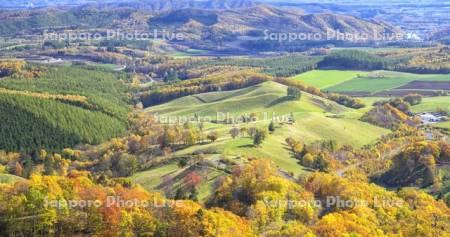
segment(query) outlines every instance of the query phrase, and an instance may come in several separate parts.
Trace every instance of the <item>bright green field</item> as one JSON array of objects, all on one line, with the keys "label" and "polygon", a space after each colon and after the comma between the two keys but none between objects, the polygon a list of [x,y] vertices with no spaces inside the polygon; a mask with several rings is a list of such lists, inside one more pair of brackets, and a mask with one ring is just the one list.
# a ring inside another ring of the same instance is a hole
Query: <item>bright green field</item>
[{"label": "bright green field", "polygon": [[434,124],[435,127],[444,128],[450,130],[450,121],[448,121],[446,122]]},{"label": "bright green field", "polygon": [[292,77],[292,79],[301,81],[309,85],[322,89],[328,88],[342,83],[356,78],[359,76],[366,76],[369,72],[357,71],[353,71],[331,70],[315,70],[307,72]]},{"label": "bright green field", "polygon": [[413,112],[431,112],[441,110],[447,111],[445,112],[450,113],[450,96],[443,96],[441,97],[431,97],[423,98],[422,103],[418,105],[412,107]]},{"label": "bright green field", "polygon": [[368,76],[345,81],[339,84],[329,87],[324,89],[328,91],[341,92],[378,92],[393,89],[407,84],[413,81],[450,81],[450,75],[432,74],[419,74],[405,73],[386,71],[375,71],[368,74]]}]

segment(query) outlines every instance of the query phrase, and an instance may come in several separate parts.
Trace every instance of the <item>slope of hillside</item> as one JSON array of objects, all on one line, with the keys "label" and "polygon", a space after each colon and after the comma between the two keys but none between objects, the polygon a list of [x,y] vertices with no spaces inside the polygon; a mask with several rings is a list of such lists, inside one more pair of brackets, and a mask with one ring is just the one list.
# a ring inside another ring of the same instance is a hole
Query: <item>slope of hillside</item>
[{"label": "slope of hillside", "polygon": [[101,68],[90,68],[71,66],[53,66],[44,68],[45,72],[39,78],[25,79],[7,78],[0,80],[0,87],[12,90],[54,94],[71,95],[85,96],[90,103],[94,105],[92,109],[97,110],[125,121],[127,112],[127,87],[122,81],[127,80],[127,75],[125,74],[102,70]]},{"label": "slope of hillside", "polygon": [[[161,105],[147,108],[144,112],[155,114],[161,122],[181,122],[190,119],[197,118],[222,121],[227,113],[230,117],[237,118],[245,114],[255,113],[257,121],[248,123],[240,123],[236,125],[217,123],[205,123],[206,132],[216,131],[222,139],[215,143],[193,146],[175,153],[177,155],[185,155],[210,149],[217,150],[221,153],[233,156],[265,157],[271,159],[284,170],[299,174],[303,169],[292,156],[287,148],[284,140],[288,137],[298,138],[307,143],[324,140],[334,140],[341,145],[347,144],[359,147],[373,142],[382,135],[389,131],[357,120],[363,114],[356,110],[346,108],[328,100],[304,93],[299,101],[289,100],[286,96],[286,86],[273,82],[267,82],[262,84],[239,90],[233,91],[207,93],[184,97]],[[273,117],[277,123],[277,128],[260,147],[253,147],[251,138],[243,136],[232,140],[228,131],[234,126],[247,128],[252,127],[267,127]],[[296,122],[292,125],[288,121],[292,114]]]},{"label": "slope of hillside", "polygon": [[[183,124],[188,119],[201,119],[210,118],[203,125],[203,134],[214,132],[218,134],[218,141],[201,143],[174,151],[170,156],[174,161],[136,174],[132,177],[133,181],[140,184],[148,190],[159,190],[172,197],[179,188],[183,188],[183,184],[186,177],[190,172],[187,168],[180,167],[178,161],[193,159],[192,157],[200,157],[208,163],[207,168],[195,170],[204,180],[199,188],[199,199],[202,203],[211,195],[218,178],[229,174],[235,165],[245,164],[254,159],[269,159],[275,163],[281,175],[292,174],[296,177],[310,171],[299,164],[299,160],[294,157],[285,140],[289,137],[297,139],[306,144],[327,140],[334,140],[339,145],[351,145],[355,147],[360,147],[375,142],[377,138],[388,133],[390,131],[359,121],[362,111],[347,108],[325,99],[303,92],[300,101],[293,100],[286,97],[288,87],[274,82],[267,82],[239,90],[206,93],[183,97],[164,104],[147,108],[144,112],[156,115],[158,120],[163,123],[167,122]],[[242,133],[234,139],[229,132],[233,128],[246,129],[255,128],[267,129],[273,116],[280,116],[275,119],[275,131],[269,134],[260,146],[253,146],[253,140],[248,134]],[[221,121],[227,112],[229,117],[236,118],[253,113],[258,118],[254,122],[231,124],[218,123],[214,120]],[[288,122],[290,115],[294,117],[295,123]]]},{"label": "slope of hillside", "polygon": [[292,112],[298,113],[305,112],[326,112],[341,113],[349,110],[349,109],[334,102],[307,93],[303,93],[302,100],[298,101],[290,100],[287,96],[287,87],[283,85],[273,82],[267,82],[262,84],[234,91],[218,92],[207,93],[184,97],[172,101],[168,103],[153,107],[149,107],[146,111],[152,113],[174,116],[191,116],[195,115],[202,116],[215,116],[219,113],[228,113],[232,115],[241,115],[253,112],[262,116],[266,113],[275,113],[279,116],[288,114]]},{"label": "slope of hillside", "polygon": [[0,137],[0,149],[11,151],[25,150],[30,151],[43,148],[51,150],[60,149],[86,143],[97,144],[114,137],[122,135],[125,131],[127,126],[127,86],[120,82],[121,79],[126,79],[126,75],[101,70],[96,68],[90,69],[82,67],[53,67],[40,67],[45,72],[37,78],[8,78],[0,80],[0,115],[2,123],[0,125],[0,134],[9,134]]}]

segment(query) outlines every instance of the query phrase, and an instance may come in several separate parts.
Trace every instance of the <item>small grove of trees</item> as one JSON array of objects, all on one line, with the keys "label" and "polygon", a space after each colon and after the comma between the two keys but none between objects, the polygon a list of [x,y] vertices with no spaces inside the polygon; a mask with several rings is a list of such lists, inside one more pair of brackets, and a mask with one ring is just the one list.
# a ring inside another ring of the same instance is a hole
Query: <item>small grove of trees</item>
[{"label": "small grove of trees", "polygon": [[322,172],[327,172],[336,166],[336,162],[333,157],[330,153],[336,150],[336,142],[332,140],[327,140],[314,143],[307,146],[300,141],[289,137],[285,141],[288,145],[293,153],[294,157],[298,159],[300,164],[304,166],[309,168],[318,170]]},{"label": "small grove of trees", "polygon": [[288,97],[293,99],[298,100],[301,98],[301,90],[295,87],[291,86],[290,85],[287,89],[287,95]]},{"label": "small grove of trees", "polygon": [[178,72],[174,69],[173,68],[169,69],[166,73],[165,71],[164,78],[163,77],[164,81],[164,82],[168,83],[172,83],[176,82],[180,80],[178,74]]},{"label": "small grove of trees", "polygon": [[[257,127],[243,128],[234,127],[230,129],[229,133],[233,139],[234,139],[246,133],[252,140],[254,146],[260,146],[267,137],[268,136],[268,132],[267,128],[255,128]],[[273,129],[274,131],[274,126]]]},{"label": "small grove of trees", "polygon": [[365,104],[359,99],[354,98],[346,95],[337,94],[335,93],[331,93],[333,94],[329,94],[327,98],[337,103],[347,107],[357,109],[364,108],[365,106]]},{"label": "small grove of trees", "polygon": [[20,72],[24,67],[25,66],[25,62],[16,60],[10,61],[0,60],[0,78],[3,77],[10,76]]},{"label": "small grove of trees", "polygon": [[388,186],[412,186],[416,185],[420,187],[427,187],[439,181],[436,170],[438,164],[448,164],[450,161],[450,144],[443,142],[432,142],[420,141],[409,145],[393,158],[391,168],[387,171],[374,179],[378,182]]},{"label": "small grove of trees", "polygon": [[407,58],[388,58],[376,56],[371,54],[367,52],[356,50],[339,50],[341,51],[336,51],[326,56],[318,65],[319,68],[340,68],[351,69],[368,70],[372,70],[393,69],[397,65],[408,60]]},{"label": "small grove of trees", "polygon": [[275,130],[276,129],[274,121],[272,120],[269,125],[268,128],[269,132],[273,133]]},{"label": "small grove of trees", "polygon": [[211,142],[215,142],[219,137],[219,136],[218,132],[214,131],[212,132],[211,132],[207,135],[207,139],[211,141]]},{"label": "small grove of trees", "polygon": [[419,94],[410,94],[406,96],[403,99],[404,101],[408,103],[412,106],[420,104],[422,101],[422,96]]},{"label": "small grove of trees", "polygon": [[234,139],[240,135],[240,129],[236,127],[232,127],[234,128],[231,128],[229,132],[232,138]]},{"label": "small grove of trees", "polygon": [[260,146],[267,137],[268,133],[267,130],[263,129],[256,129],[255,134],[253,136],[253,142],[254,146]]}]

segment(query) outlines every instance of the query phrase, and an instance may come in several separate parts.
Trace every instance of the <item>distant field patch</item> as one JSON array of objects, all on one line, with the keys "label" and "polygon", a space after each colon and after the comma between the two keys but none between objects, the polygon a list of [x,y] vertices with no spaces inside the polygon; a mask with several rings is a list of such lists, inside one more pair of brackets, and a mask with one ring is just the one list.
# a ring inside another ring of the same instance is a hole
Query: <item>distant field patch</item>
[{"label": "distant field patch", "polygon": [[[360,92],[373,93],[392,90],[393,89],[404,86],[414,81],[421,81],[422,83],[429,82],[450,82],[450,75],[432,74],[419,74],[405,73],[385,71],[374,71],[363,77],[352,79],[331,87],[325,88],[325,90],[336,92],[351,92],[349,93]],[[409,88],[412,89],[422,89],[420,88]]]},{"label": "distant field patch", "polygon": [[342,83],[346,81],[352,80],[360,76],[367,76],[368,72],[358,71],[353,71],[331,70],[315,70],[307,72],[292,77],[292,79],[301,81],[308,85],[310,85],[322,89],[334,86]]},{"label": "distant field patch", "polygon": [[450,121],[446,121],[448,122],[439,123],[432,125],[439,128],[442,128],[450,130]]},{"label": "distant field patch", "polygon": [[412,107],[412,111],[417,113],[422,112],[432,112],[440,110],[443,110],[450,114],[450,96],[443,96],[441,97],[432,97],[424,98],[421,104]]},{"label": "distant field patch", "polygon": [[450,90],[450,80],[448,81],[414,81],[400,87],[396,88],[397,89],[414,89],[433,90]]}]

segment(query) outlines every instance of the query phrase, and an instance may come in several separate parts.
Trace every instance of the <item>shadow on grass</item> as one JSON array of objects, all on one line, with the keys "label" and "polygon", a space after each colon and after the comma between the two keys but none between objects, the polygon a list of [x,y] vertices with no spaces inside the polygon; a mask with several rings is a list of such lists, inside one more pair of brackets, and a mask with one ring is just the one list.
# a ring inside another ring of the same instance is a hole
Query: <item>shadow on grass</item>
[{"label": "shadow on grass", "polygon": [[257,148],[252,144],[247,144],[245,145],[241,145],[237,147],[239,148]]},{"label": "shadow on grass", "polygon": [[295,98],[288,96],[283,96],[285,97],[281,97],[269,103],[266,107],[266,108],[275,106],[282,103],[290,101],[295,101]]}]

